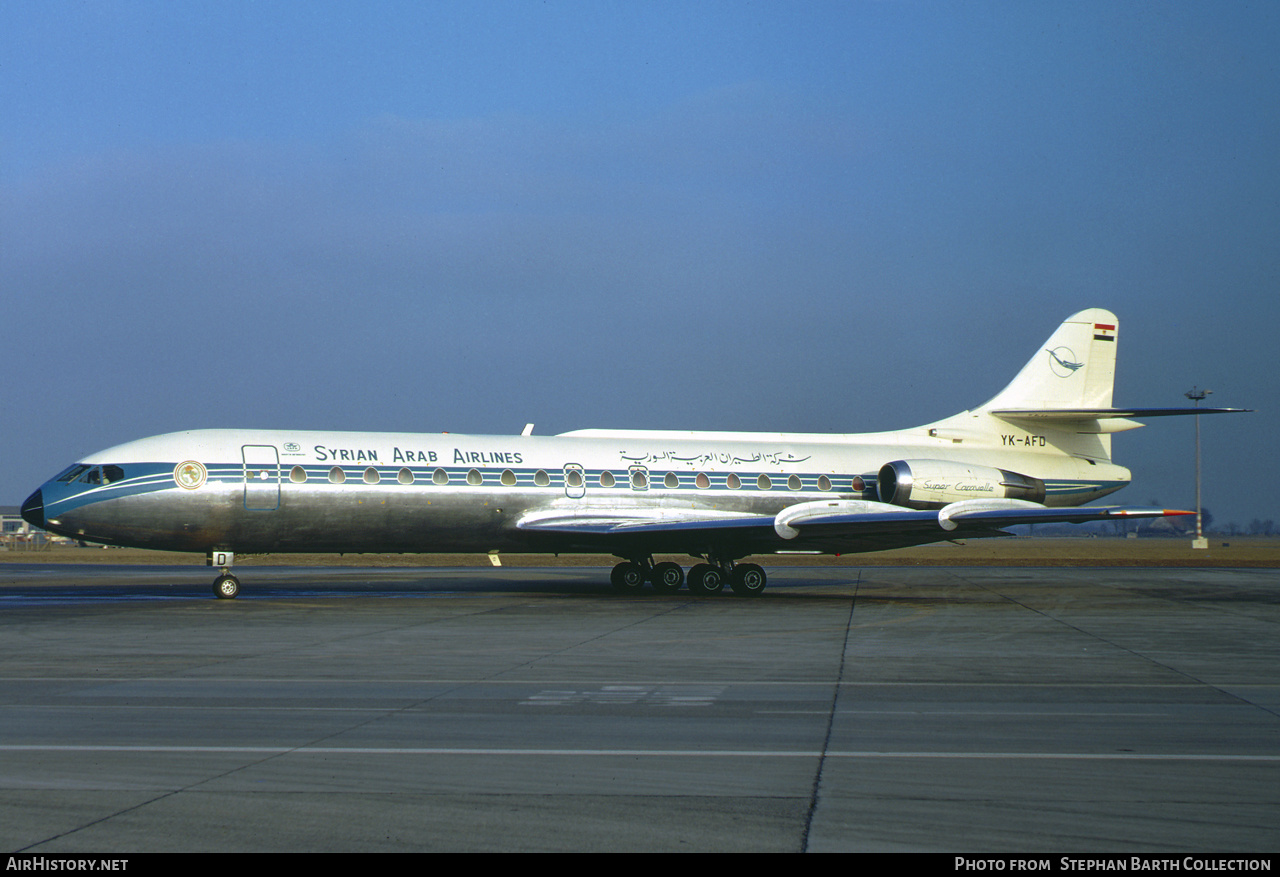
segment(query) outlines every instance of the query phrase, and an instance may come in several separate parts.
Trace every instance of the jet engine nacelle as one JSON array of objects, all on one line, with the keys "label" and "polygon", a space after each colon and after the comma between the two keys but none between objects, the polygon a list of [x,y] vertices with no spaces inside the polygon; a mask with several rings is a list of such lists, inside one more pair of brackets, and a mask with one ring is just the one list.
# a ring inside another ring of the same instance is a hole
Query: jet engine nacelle
[{"label": "jet engine nacelle", "polygon": [[890,461],[878,473],[877,492],[882,502],[918,509],[939,508],[953,502],[972,499],[1011,498],[1043,503],[1045,496],[1045,486],[1042,480],[1006,470],[951,461],[929,460]]}]

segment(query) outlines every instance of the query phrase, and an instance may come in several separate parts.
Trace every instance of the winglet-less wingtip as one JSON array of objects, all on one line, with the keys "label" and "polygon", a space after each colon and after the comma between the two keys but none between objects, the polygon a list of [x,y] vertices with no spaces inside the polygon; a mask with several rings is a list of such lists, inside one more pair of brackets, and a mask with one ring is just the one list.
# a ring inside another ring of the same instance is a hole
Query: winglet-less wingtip
[{"label": "winglet-less wingtip", "polygon": [[1176,516],[1195,515],[1194,511],[1171,509],[1138,509],[1118,509],[1111,513],[1117,516],[1153,517],[1164,516]]}]

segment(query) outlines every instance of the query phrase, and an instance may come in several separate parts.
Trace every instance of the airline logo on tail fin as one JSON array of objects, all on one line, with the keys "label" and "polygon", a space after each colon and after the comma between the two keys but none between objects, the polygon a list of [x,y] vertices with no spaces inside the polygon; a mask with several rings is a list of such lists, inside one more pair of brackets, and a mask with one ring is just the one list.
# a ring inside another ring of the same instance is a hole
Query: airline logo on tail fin
[{"label": "airline logo on tail fin", "polygon": [[1063,346],[1046,350],[1051,359],[1051,369],[1058,377],[1067,378],[1084,366],[1083,362],[1075,361],[1075,354],[1070,348]]}]

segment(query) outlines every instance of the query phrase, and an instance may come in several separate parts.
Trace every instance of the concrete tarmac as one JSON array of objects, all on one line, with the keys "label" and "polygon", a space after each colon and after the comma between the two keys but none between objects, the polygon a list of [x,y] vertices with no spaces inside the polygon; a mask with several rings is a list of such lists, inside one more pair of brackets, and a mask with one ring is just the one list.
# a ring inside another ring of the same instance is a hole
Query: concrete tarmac
[{"label": "concrete tarmac", "polygon": [[1280,572],[1272,569],[930,568],[773,567],[764,597],[620,596],[607,586],[607,568],[401,569],[238,567],[243,593],[235,602],[212,599],[212,571],[195,567],[4,564],[0,570],[0,845],[10,852],[291,851],[940,851],[952,853],[1269,853],[1280,847]]}]

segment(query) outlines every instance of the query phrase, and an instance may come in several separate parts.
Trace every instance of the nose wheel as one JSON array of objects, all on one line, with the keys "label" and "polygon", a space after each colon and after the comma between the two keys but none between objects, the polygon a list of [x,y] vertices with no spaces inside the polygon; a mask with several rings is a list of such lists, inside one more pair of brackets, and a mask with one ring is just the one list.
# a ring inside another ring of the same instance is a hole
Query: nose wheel
[{"label": "nose wheel", "polygon": [[216,597],[220,599],[234,599],[238,594],[240,588],[240,584],[237,578],[228,572],[225,572],[216,578],[213,584],[213,591]]}]

